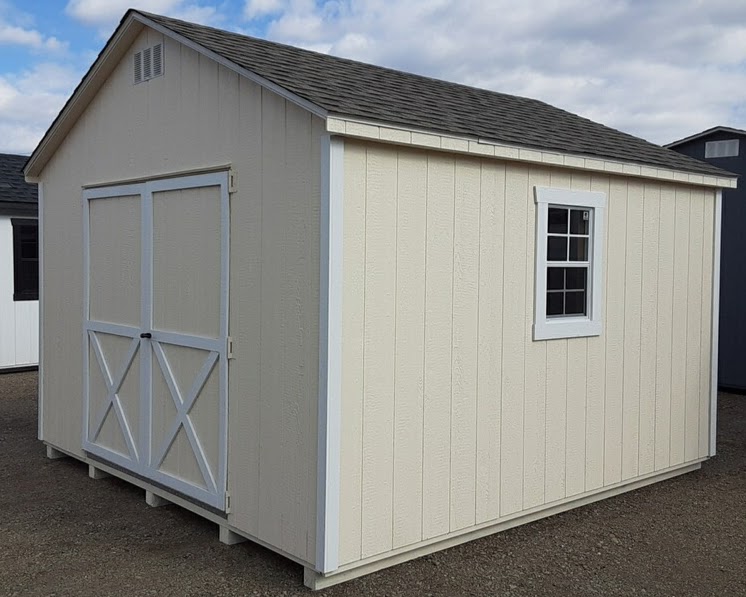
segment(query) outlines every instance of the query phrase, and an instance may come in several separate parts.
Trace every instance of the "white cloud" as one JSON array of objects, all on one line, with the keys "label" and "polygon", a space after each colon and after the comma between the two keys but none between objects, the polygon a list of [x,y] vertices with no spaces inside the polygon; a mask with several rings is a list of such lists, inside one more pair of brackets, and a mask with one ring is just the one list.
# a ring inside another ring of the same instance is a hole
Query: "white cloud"
[{"label": "white cloud", "polygon": [[167,15],[173,17],[204,24],[217,24],[223,21],[223,17],[215,4],[202,4],[197,2],[182,0],[69,0],[64,11],[72,17],[84,24],[97,27],[102,37],[107,37],[129,8],[135,8],[147,12]]},{"label": "white cloud", "polygon": [[0,151],[23,153],[30,153],[34,148],[67,99],[71,91],[78,82],[80,74],[67,67],[52,63],[42,63],[18,75],[0,75]]},{"label": "white cloud", "polygon": [[272,39],[356,59],[519,95],[533,97],[657,142],[666,142],[718,123],[746,128],[746,111],[741,107],[746,74],[746,4],[729,0],[688,0],[649,2],[645,0],[537,0],[521,3],[510,0],[415,0],[392,2],[385,0],[247,0],[244,11],[246,18],[271,17],[266,36]]},{"label": "white cloud", "polygon": [[22,27],[0,22],[0,45],[16,45],[23,46],[38,50],[47,50],[56,51],[64,49],[67,45],[54,37],[45,37],[39,31],[32,29],[26,29]]}]

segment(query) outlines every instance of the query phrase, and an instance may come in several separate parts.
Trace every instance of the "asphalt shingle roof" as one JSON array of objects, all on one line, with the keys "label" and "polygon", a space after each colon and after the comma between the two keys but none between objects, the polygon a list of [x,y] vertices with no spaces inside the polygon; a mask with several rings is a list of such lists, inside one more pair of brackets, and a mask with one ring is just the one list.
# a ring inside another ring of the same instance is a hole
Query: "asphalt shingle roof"
[{"label": "asphalt shingle roof", "polygon": [[37,185],[27,183],[24,178],[23,169],[29,156],[10,154],[0,154],[0,203],[21,203],[34,205],[38,202],[37,193]]},{"label": "asphalt shingle roof", "polygon": [[480,89],[314,52],[153,14],[137,11],[144,16],[326,110],[330,114],[364,119],[532,148],[631,162],[670,169],[721,176],[734,176],[713,166],[536,100]]}]

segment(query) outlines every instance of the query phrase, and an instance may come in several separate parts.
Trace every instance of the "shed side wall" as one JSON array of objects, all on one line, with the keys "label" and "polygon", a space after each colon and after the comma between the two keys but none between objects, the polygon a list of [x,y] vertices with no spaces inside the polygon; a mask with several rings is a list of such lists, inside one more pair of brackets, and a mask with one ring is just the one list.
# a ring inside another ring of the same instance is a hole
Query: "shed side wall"
[{"label": "shed side wall", "polygon": [[[340,561],[342,565],[493,521],[707,456],[714,191],[599,174],[591,174],[346,141],[345,173]],[[532,335],[534,294],[535,186],[601,191],[608,195],[604,266],[605,304],[604,329],[600,337],[533,342]]]},{"label": "shed side wall", "polygon": [[14,301],[14,260],[13,229],[10,216],[0,216],[0,369],[34,365],[38,364],[38,301]]},{"label": "shed side wall", "polygon": [[188,48],[146,29],[131,50],[164,41],[164,76],[139,85],[132,83],[132,52],[128,52],[41,175],[47,199],[44,203],[45,251],[44,406],[43,439],[74,454],[81,454],[83,270],[81,186],[231,165],[237,175],[238,191],[231,196],[230,332],[234,341],[234,359],[230,361],[228,490],[231,496],[230,524],[302,560],[315,562],[317,378],[318,365],[320,140],[324,124],[315,117]]}]

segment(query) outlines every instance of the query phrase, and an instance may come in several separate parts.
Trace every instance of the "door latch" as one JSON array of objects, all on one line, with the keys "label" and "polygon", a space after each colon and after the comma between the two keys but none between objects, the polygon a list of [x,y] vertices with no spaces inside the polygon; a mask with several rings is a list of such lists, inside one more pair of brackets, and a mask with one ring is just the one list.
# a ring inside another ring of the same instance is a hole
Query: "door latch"
[{"label": "door latch", "polygon": [[148,339],[152,338],[152,334],[149,332],[144,332],[140,334],[140,338],[144,338]]}]

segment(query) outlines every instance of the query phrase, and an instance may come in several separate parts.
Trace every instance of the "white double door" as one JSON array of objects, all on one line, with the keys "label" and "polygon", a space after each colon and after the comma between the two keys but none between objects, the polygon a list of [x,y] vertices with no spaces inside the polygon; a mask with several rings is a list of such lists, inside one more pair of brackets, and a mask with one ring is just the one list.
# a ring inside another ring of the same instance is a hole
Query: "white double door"
[{"label": "white double door", "polygon": [[225,507],[227,442],[229,203],[228,172],[222,172],[84,190],[85,279],[84,358],[85,395],[83,449],[99,458],[222,511]]}]

